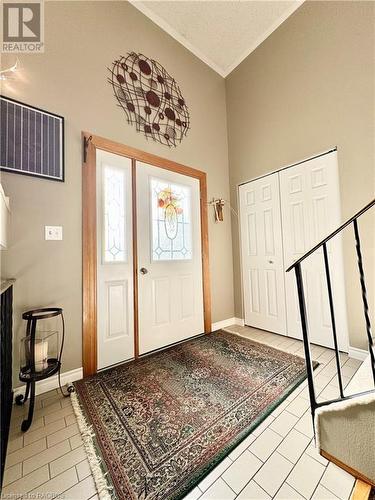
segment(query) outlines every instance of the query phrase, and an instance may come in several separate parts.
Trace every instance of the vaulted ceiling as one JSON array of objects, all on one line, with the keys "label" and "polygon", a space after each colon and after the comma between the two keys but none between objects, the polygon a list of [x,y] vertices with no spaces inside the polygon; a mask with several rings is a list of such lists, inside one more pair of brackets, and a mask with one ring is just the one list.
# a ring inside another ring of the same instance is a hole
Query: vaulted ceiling
[{"label": "vaulted ceiling", "polygon": [[225,77],[303,3],[303,0],[244,0],[230,1],[203,0],[146,1],[130,0],[134,6],[218,73]]}]

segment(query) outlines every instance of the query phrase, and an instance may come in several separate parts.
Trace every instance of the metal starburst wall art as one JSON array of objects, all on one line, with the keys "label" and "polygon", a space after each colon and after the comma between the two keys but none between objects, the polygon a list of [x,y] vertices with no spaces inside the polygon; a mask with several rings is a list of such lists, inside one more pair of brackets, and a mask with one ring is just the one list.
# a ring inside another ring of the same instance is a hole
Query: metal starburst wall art
[{"label": "metal starburst wall art", "polygon": [[190,127],[188,108],[177,83],[169,74],[163,66],[156,61],[138,53],[132,52],[115,60],[109,70],[111,75],[108,79],[112,86],[114,93],[119,105],[124,111],[129,124],[135,124],[137,131],[143,132],[145,136],[170,147],[175,146],[183,139]]}]

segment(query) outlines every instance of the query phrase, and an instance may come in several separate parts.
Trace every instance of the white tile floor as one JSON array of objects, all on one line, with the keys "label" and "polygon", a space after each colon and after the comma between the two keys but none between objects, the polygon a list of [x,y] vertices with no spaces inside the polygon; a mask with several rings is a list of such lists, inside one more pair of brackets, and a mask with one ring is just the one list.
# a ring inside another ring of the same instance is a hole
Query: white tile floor
[{"label": "white tile floor", "polygon": [[[314,449],[313,434],[306,381],[304,382],[251,434],[214,469],[185,499],[192,500],[199,499],[228,500],[236,498],[243,500],[264,499],[349,499],[354,485],[354,478],[320,456]],[[26,408],[14,407],[4,480],[2,498],[51,498],[58,495],[63,500],[77,499],[84,500],[98,498],[69,398],[63,399],[56,390],[38,397],[32,426],[25,435],[18,431]],[[314,359],[321,363],[315,372],[316,388],[321,398],[338,396],[334,351],[313,345],[312,350]],[[251,328],[234,326],[233,330],[243,335],[286,351],[303,356],[303,347],[300,341]],[[341,358],[345,385],[349,382],[361,363],[343,354]]]}]

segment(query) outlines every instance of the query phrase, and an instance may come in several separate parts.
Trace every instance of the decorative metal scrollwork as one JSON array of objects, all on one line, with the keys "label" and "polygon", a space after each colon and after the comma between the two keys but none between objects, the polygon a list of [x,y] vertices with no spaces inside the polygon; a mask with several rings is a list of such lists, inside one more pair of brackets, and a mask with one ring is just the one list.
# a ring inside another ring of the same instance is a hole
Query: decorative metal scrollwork
[{"label": "decorative metal scrollwork", "polygon": [[129,124],[135,124],[137,131],[143,132],[145,136],[170,147],[175,146],[183,139],[190,127],[190,118],[187,106],[180,89],[175,80],[169,74],[164,67],[154,60],[143,55],[132,52],[115,60],[109,70],[111,75],[108,80],[112,85],[115,96],[120,106],[124,111]]}]

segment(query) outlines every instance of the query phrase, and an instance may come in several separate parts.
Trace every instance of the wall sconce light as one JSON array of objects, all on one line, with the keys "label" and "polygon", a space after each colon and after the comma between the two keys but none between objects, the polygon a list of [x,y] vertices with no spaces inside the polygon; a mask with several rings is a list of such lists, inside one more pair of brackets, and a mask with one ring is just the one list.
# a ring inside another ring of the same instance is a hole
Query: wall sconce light
[{"label": "wall sconce light", "polygon": [[222,222],[223,220],[223,208],[225,204],[225,200],[221,199],[213,199],[211,203],[213,206],[214,210],[215,222]]},{"label": "wall sconce light", "polygon": [[213,198],[212,201],[208,202],[209,205],[213,206],[214,210],[214,211],[215,222],[222,222],[224,217],[223,210],[223,209],[226,203],[229,207],[232,212],[238,217],[238,216],[237,212],[233,209],[228,201],[224,199],[220,198],[217,199]]},{"label": "wall sconce light", "polygon": [[1,71],[0,72],[0,80],[8,80],[13,79],[13,76],[15,72],[19,69],[19,60],[17,59],[14,65],[8,68]]}]

